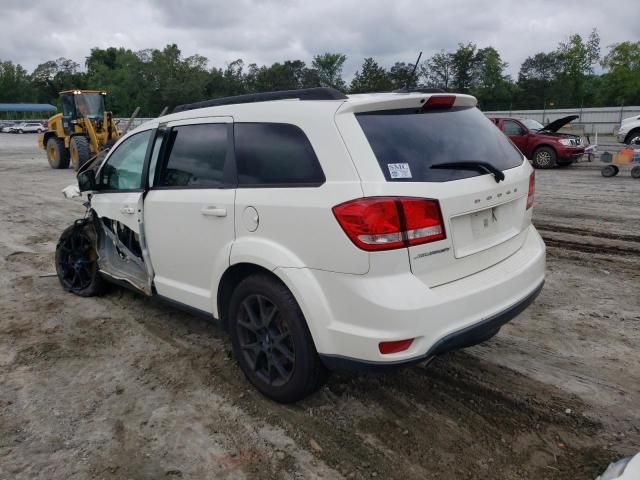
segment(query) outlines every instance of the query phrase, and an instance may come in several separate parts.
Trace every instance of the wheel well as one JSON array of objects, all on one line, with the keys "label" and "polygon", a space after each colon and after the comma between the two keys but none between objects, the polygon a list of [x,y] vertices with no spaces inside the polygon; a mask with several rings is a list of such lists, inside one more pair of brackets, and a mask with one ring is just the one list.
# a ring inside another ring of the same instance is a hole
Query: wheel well
[{"label": "wheel well", "polygon": [[243,280],[249,276],[257,273],[261,273],[270,276],[276,281],[281,282],[281,280],[271,271],[255,264],[247,263],[239,263],[228,268],[223,275],[220,281],[217,294],[218,314],[219,319],[225,330],[228,325],[228,320],[227,315],[232,294],[238,284]]},{"label": "wheel well", "polygon": [[53,138],[57,138],[56,134],[53,132],[48,131],[50,132],[44,132],[43,143],[46,148],[46,145],[49,139]]},{"label": "wheel well", "polygon": [[625,138],[625,143],[628,143],[633,135],[639,134],[640,133],[640,129],[639,127],[635,127],[637,128],[634,128],[629,132]]},{"label": "wheel well", "polygon": [[534,148],[532,156],[533,158],[541,148],[549,148],[553,151],[557,158],[558,156],[557,150],[551,145],[547,144],[541,144],[537,146]]}]

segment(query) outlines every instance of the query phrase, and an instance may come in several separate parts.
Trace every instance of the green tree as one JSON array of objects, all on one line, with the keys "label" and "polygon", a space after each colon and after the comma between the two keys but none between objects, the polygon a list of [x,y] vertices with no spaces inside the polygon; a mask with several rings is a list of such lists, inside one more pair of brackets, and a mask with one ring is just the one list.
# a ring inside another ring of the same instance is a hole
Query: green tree
[{"label": "green tree", "polygon": [[636,105],[640,104],[640,41],[633,42],[627,41],[611,45],[600,65],[608,71],[602,76],[603,84],[600,88],[595,90],[603,93],[602,97],[603,103],[619,105],[623,104],[632,105]]},{"label": "green tree", "polygon": [[364,61],[360,71],[356,72],[352,81],[349,89],[351,93],[358,93],[377,92],[388,91],[392,89],[392,83],[385,69],[379,66],[372,57],[364,58]]},{"label": "green tree", "polygon": [[29,77],[26,70],[20,65],[9,61],[0,61],[0,102],[12,103],[19,102],[26,102],[33,101],[35,93]]},{"label": "green tree", "polygon": [[551,52],[547,53],[541,52],[527,58],[522,64],[519,72],[517,85],[520,93],[516,103],[516,108],[540,109],[544,108],[547,102],[555,96],[555,92],[554,87],[557,83],[561,68],[559,56],[556,52]]},{"label": "green tree", "polygon": [[419,76],[417,69],[414,73],[414,64],[407,64],[403,62],[397,62],[389,69],[388,76],[391,82],[393,89],[400,89],[406,87],[410,89],[417,87]]},{"label": "green tree", "polygon": [[561,91],[560,97],[561,101],[559,106],[579,106],[583,105],[586,91],[585,86],[586,76],[593,73],[593,67],[599,60],[600,49],[599,44],[600,40],[597,30],[594,29],[585,42],[579,34],[572,34],[567,41],[560,43],[556,52],[560,62],[559,88]]},{"label": "green tree", "polygon": [[496,49],[492,47],[487,47],[478,50],[476,57],[476,72],[474,73],[475,81],[471,91],[478,99],[482,109],[494,110],[509,107],[513,91],[511,79],[505,73],[508,64],[502,60],[500,55]]},{"label": "green tree", "polygon": [[453,75],[453,61],[452,54],[443,50],[422,63],[420,67],[420,76],[427,86],[444,89],[446,92],[450,88]]},{"label": "green tree", "polygon": [[57,59],[45,62],[37,66],[31,75],[31,79],[37,92],[37,98],[38,102],[53,103],[57,102],[60,91],[76,88],[83,88],[85,85],[85,75],[79,71],[80,65],[76,62],[70,59],[61,57]]},{"label": "green tree", "polygon": [[342,91],[346,90],[346,85],[342,77],[342,72],[344,64],[346,60],[346,55],[339,53],[323,53],[313,57],[312,67],[317,71],[317,75],[320,86],[331,87]]},{"label": "green tree", "polygon": [[457,50],[451,55],[452,69],[452,87],[458,92],[465,93],[469,92],[474,83],[474,77],[479,60],[475,43],[469,43],[465,45],[460,43]]}]

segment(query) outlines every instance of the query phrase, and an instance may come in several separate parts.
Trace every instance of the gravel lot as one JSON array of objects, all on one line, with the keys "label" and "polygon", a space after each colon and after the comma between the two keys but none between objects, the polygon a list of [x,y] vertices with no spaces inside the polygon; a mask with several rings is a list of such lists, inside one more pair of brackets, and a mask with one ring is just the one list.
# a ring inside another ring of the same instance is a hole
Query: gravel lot
[{"label": "gravel lot", "polygon": [[59,191],[75,180],[72,170],[51,171],[33,135],[0,135],[0,453],[0,479],[306,478],[493,479],[592,479],[613,460],[636,452],[640,444],[640,182],[627,174],[609,179],[601,177],[598,165],[584,163],[563,170],[538,171],[535,221],[548,245],[548,279],[538,301],[486,344],[439,358],[427,367],[417,366],[378,376],[335,375],[317,395],[295,405],[283,406],[268,401],[250,387],[230,356],[230,343],[217,325],[119,289],[101,298],[82,299],[63,292],[56,278],[39,276],[54,271],[53,254],[58,234],[84,211],[80,201],[65,200]]}]

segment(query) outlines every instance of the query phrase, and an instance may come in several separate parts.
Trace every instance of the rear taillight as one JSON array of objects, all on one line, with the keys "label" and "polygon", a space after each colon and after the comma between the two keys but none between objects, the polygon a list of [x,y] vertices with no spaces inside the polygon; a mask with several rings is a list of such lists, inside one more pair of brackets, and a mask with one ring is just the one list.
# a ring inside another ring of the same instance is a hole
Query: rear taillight
[{"label": "rear taillight", "polygon": [[334,215],[347,235],[355,245],[364,250],[371,251],[387,250],[428,243],[446,238],[440,207],[437,200],[406,197],[368,197],[350,201],[339,205],[333,208]]},{"label": "rear taillight", "polygon": [[529,180],[529,184],[527,200],[526,209],[530,209],[533,205],[534,201],[535,185],[535,169],[531,174]]}]

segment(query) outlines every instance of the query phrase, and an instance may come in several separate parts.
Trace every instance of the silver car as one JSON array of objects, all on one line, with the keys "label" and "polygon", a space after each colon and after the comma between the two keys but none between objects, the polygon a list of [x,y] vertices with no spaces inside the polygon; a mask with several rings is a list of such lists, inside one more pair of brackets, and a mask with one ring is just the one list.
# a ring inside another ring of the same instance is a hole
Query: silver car
[{"label": "silver car", "polygon": [[12,126],[9,130],[10,133],[41,133],[46,130],[42,123],[38,122],[23,122]]}]

